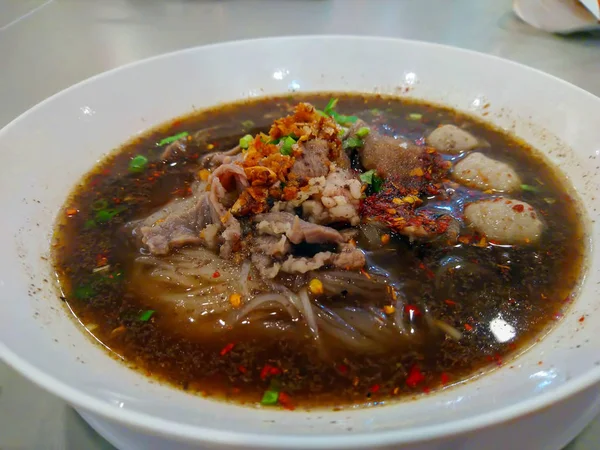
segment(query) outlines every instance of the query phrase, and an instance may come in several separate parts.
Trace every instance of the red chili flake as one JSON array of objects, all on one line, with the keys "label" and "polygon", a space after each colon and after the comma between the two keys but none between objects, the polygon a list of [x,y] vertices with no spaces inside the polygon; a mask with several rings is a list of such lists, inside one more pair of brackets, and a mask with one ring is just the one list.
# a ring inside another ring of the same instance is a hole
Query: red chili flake
[{"label": "red chili flake", "polygon": [[411,314],[416,317],[421,315],[421,313],[417,306],[413,305],[405,305],[404,309],[406,314],[410,316],[411,316]]},{"label": "red chili flake", "polygon": [[338,371],[342,373],[342,374],[346,374],[348,371],[348,367],[346,365],[342,364],[341,363],[338,367]]},{"label": "red chili flake", "polygon": [[379,384],[375,384],[369,388],[369,392],[373,394],[377,393],[380,389],[380,385]]},{"label": "red chili flake", "polygon": [[502,357],[498,354],[494,355],[494,360],[498,366],[501,366],[503,363]]},{"label": "red chili flake", "polygon": [[510,343],[508,346],[510,350],[515,350],[517,349],[517,345],[514,343]]},{"label": "red chili flake", "polygon": [[105,266],[108,262],[108,260],[106,256],[102,254],[98,254],[97,257],[96,265],[99,267]]},{"label": "red chili flake", "polygon": [[467,331],[472,331],[473,329],[473,328],[470,324],[466,323],[465,322],[464,327]]},{"label": "red chili flake", "polygon": [[566,298],[565,296],[564,303],[571,303],[572,299],[572,298],[569,294]]},{"label": "red chili flake", "polygon": [[425,380],[425,377],[421,372],[418,366],[414,365],[410,370],[408,375],[406,379],[406,383],[409,387],[413,388],[415,387],[420,383]]},{"label": "red chili flake", "polygon": [[449,299],[445,299],[444,301],[447,305],[451,306],[455,306],[456,304],[457,303]]},{"label": "red chili flake", "polygon": [[283,392],[280,392],[278,398],[278,403],[286,409],[289,410],[294,410],[295,408],[292,402],[290,397],[287,393]]},{"label": "red chili flake", "polygon": [[582,315],[578,320],[579,322],[583,322],[585,321],[585,317]]},{"label": "red chili flake", "polygon": [[243,374],[246,374],[247,372],[247,368],[245,366],[241,365],[239,365],[238,368],[239,372]]},{"label": "red chili flake", "polygon": [[217,278],[221,276],[220,275],[219,271],[215,271],[212,275],[213,278]]},{"label": "red chili flake", "polygon": [[110,169],[104,169],[101,173],[104,175],[109,175],[110,173]]},{"label": "red chili flake", "polygon": [[423,137],[420,138],[415,141],[415,143],[420,146],[426,145],[425,144],[425,138]]},{"label": "red chili flake", "polygon": [[230,352],[233,349],[235,344],[233,343],[228,343],[220,352],[220,356],[224,356]]},{"label": "red chili flake", "polygon": [[424,386],[423,391],[425,394],[429,394],[431,391],[429,387],[425,387]]},{"label": "red chili flake", "polygon": [[524,211],[524,205],[520,204],[518,204],[514,206],[513,205],[512,209],[517,212],[520,213]]},{"label": "red chili flake", "polygon": [[441,382],[442,386],[444,386],[449,383],[450,379],[449,375],[447,373],[443,372],[441,375]]},{"label": "red chili flake", "polygon": [[281,370],[280,369],[269,364],[265,364],[265,365],[262,369],[260,374],[260,378],[263,380],[270,376],[275,376],[280,374]]},{"label": "red chili flake", "polygon": [[419,266],[420,269],[424,270],[427,276],[432,279],[435,278],[435,275],[433,271],[424,265],[424,263],[420,263]]},{"label": "red chili flake", "polygon": [[241,389],[237,387],[233,387],[231,393],[232,391],[232,394],[236,395],[240,393],[241,391]]}]

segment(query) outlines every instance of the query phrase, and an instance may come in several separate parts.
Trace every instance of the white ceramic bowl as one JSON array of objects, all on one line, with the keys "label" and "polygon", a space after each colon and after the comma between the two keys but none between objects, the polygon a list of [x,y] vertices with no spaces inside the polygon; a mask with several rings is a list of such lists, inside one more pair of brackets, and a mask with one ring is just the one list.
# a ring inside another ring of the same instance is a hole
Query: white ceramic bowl
[{"label": "white ceramic bowl", "polygon": [[342,412],[296,412],[250,409],[203,399],[154,383],[107,356],[65,312],[53,289],[53,276],[47,258],[54,218],[73,185],[99,158],[134,135],[175,116],[199,108],[243,98],[295,91],[347,91],[380,92],[430,100],[468,111],[524,138],[560,166],[584,201],[589,217],[592,240],[598,237],[597,211],[597,184],[600,161],[600,99],[562,81],[526,67],[486,55],[425,43],[375,38],[339,37],[299,37],[237,42],[191,49],[143,61],[95,77],[46,100],[0,131],[0,210],[2,214],[0,245],[0,356],[28,378],[74,405],[91,420],[102,420],[114,429],[124,427],[153,437],[143,448],[192,448],[210,444],[212,448],[365,448],[458,448],[462,449],[557,448],[578,433],[598,409],[600,371],[599,254],[590,247],[590,267],[580,296],[565,316],[546,337],[518,359],[481,378],[413,402]]}]

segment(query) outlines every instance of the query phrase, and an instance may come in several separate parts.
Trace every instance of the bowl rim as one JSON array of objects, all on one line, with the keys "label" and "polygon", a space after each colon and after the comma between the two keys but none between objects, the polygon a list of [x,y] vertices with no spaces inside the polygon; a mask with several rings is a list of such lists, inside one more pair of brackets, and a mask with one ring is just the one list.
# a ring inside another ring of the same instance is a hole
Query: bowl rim
[{"label": "bowl rim", "polygon": [[[556,389],[499,409],[493,409],[474,418],[458,419],[448,422],[415,428],[372,432],[302,435],[264,434],[213,429],[199,425],[182,424],[143,413],[120,408],[84,393],[49,375],[8,349],[4,343],[0,341],[0,358],[19,373],[30,381],[67,402],[71,406],[132,429],[196,443],[201,442],[269,449],[289,448],[296,449],[311,447],[330,449],[343,447],[348,449],[373,448],[392,444],[430,441],[466,433],[507,422],[539,411],[578,393],[600,381],[600,367],[593,367],[586,372],[566,382]],[[0,130],[0,139],[12,128],[49,103],[99,79],[133,67],[195,52],[201,49],[218,47],[223,49],[268,41],[288,41],[357,40],[376,42],[394,42],[400,45],[413,45],[470,55],[483,60],[495,60],[549,79],[596,101],[600,108],[600,98],[584,89],[550,74],[523,64],[493,55],[449,45],[409,39],[345,34],[298,35],[226,41],[206,45],[190,47],[145,58],[102,72],[68,87],[52,95],[21,114]]]}]

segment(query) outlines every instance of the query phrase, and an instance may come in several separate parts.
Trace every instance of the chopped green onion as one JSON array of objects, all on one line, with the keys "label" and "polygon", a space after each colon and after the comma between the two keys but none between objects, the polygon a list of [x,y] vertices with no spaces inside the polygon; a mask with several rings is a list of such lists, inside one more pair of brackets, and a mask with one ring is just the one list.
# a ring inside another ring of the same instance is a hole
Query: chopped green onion
[{"label": "chopped green onion", "polygon": [[373,179],[373,177],[375,174],[375,170],[373,169],[363,173],[359,176],[359,179],[363,182],[367,184],[371,184]]},{"label": "chopped green onion", "polygon": [[100,210],[105,209],[108,207],[108,203],[106,199],[99,199],[92,203],[91,208],[96,211]]},{"label": "chopped green onion", "polygon": [[245,120],[241,122],[243,128],[246,129],[250,129],[254,127],[255,125],[254,121],[250,120]]},{"label": "chopped green onion", "polygon": [[283,155],[290,156],[292,153],[292,148],[295,143],[296,145],[296,140],[290,136],[288,136],[284,138],[283,143],[280,149],[280,153]]},{"label": "chopped green onion", "polygon": [[378,108],[374,108],[370,110],[371,114],[376,115],[380,115],[381,113],[381,112]]},{"label": "chopped green onion", "polygon": [[146,322],[151,318],[155,311],[153,310],[147,310],[145,311],[144,311],[139,315],[138,320],[141,321]]},{"label": "chopped green onion", "polygon": [[101,223],[105,223],[109,221],[118,214],[126,209],[125,205],[120,207],[102,210],[97,212],[95,216],[96,221]]},{"label": "chopped green onion", "polygon": [[369,134],[370,130],[368,127],[361,127],[356,133],[356,134],[359,138],[363,138]]},{"label": "chopped green onion", "polygon": [[327,114],[331,114],[335,108],[339,100],[340,99],[335,98],[331,98],[328,103],[324,109],[324,113]]},{"label": "chopped green onion", "polygon": [[248,134],[239,139],[239,144],[242,149],[248,149],[248,148],[250,144],[254,139],[255,138],[251,135]]},{"label": "chopped green onion", "polygon": [[184,131],[175,135],[170,136],[163,139],[156,144],[158,146],[162,146],[168,144],[169,144],[183,138],[188,137],[189,133]]},{"label": "chopped green onion", "polygon": [[356,137],[350,137],[343,142],[343,148],[346,149],[352,149],[359,148],[363,146],[363,142],[360,138]]},{"label": "chopped green onion", "polygon": [[406,117],[410,120],[421,120],[423,116],[419,113],[411,113]]},{"label": "chopped green onion", "polygon": [[339,114],[334,111],[331,113],[331,117],[340,125],[344,126],[348,126],[354,123],[358,120],[358,116],[348,116]]},{"label": "chopped green onion", "polygon": [[316,112],[320,115],[324,117],[329,117],[324,111],[316,109]]},{"label": "chopped green onion", "polygon": [[95,228],[96,226],[96,222],[92,219],[88,219],[84,224],[84,229],[88,229]]},{"label": "chopped green onion", "polygon": [[531,192],[535,193],[539,192],[539,188],[537,188],[537,187],[525,184],[523,184],[520,186],[523,191]]},{"label": "chopped green onion", "polygon": [[129,163],[129,171],[135,173],[143,172],[148,164],[148,160],[145,156],[141,155],[136,155]]},{"label": "chopped green onion", "polygon": [[262,405],[276,405],[279,397],[279,392],[272,390],[266,390],[263,395],[261,402]]},{"label": "chopped green onion", "polygon": [[95,295],[95,291],[94,290],[91,286],[87,285],[81,285],[83,286],[79,286],[75,289],[74,294],[77,299],[84,300],[94,296]]},{"label": "chopped green onion", "polygon": [[382,190],[383,184],[383,179],[377,175],[376,171],[373,169],[363,173],[358,177],[362,182],[370,186],[370,191],[376,193]]},{"label": "chopped green onion", "polygon": [[[346,126],[350,124],[355,123],[359,118],[355,116],[348,116],[340,114],[335,111],[335,106],[336,108],[339,99],[333,98],[329,100],[329,101],[322,113],[326,116],[329,116],[335,120],[339,125]],[[317,112],[321,113],[318,109]]]},{"label": "chopped green onion", "polygon": [[374,174],[373,179],[373,180],[371,184],[371,188],[373,192],[377,193],[381,191],[383,187],[383,178],[380,177]]}]

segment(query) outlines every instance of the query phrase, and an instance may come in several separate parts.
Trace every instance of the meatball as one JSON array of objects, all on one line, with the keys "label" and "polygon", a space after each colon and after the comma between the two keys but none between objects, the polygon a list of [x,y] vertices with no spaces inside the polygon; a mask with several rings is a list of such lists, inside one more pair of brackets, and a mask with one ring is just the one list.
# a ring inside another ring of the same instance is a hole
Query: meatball
[{"label": "meatball", "polygon": [[496,198],[474,202],[467,205],[464,210],[465,222],[474,229],[488,238],[501,244],[528,244],[538,241],[544,229],[544,225],[535,209],[527,203],[521,201],[504,198]]},{"label": "meatball", "polygon": [[477,152],[470,154],[459,162],[454,166],[453,175],[455,179],[465,185],[484,190],[491,189],[496,191],[509,192],[519,188],[521,184],[521,179],[511,166],[503,162],[495,160]]},{"label": "meatball", "polygon": [[452,124],[447,124],[439,127],[432,131],[426,139],[426,143],[431,146],[442,152],[457,153],[470,150],[480,145],[478,139],[466,131]]}]

